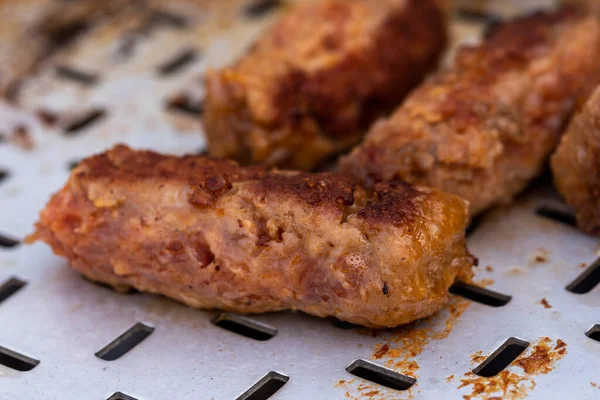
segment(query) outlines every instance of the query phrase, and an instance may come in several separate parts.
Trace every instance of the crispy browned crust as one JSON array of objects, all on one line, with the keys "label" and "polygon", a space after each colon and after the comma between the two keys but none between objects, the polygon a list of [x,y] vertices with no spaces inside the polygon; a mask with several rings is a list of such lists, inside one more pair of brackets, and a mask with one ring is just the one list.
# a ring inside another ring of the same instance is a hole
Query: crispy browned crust
[{"label": "crispy browned crust", "polygon": [[555,185],[568,204],[575,209],[578,227],[585,232],[595,235],[600,235],[600,88],[596,88],[592,95],[583,108],[574,118],[562,139],[557,151],[552,157],[551,164]]},{"label": "crispy browned crust", "polygon": [[393,109],[414,86],[435,66],[446,44],[446,23],[444,14],[432,0],[320,0],[305,3],[294,9],[260,39],[246,56],[229,68],[207,73],[204,124],[211,154],[221,157],[231,157],[242,163],[257,163],[309,170],[328,157],[357,143],[375,118]]},{"label": "crispy browned crust", "polygon": [[[466,203],[457,197],[434,190],[393,182],[379,184],[370,194],[345,177],[331,173],[313,174],[286,172],[268,172],[260,168],[241,168],[230,162],[200,157],[168,157],[149,152],[136,152],[119,145],[107,153],[84,160],[74,171],[66,186],[50,200],[29,240],[39,239],[49,243],[57,254],[67,257],[73,268],[92,279],[104,282],[119,288],[134,287],[140,290],[164,294],[194,307],[213,308],[249,313],[294,309],[322,317],[330,316],[371,327],[393,327],[432,314],[448,300],[447,290],[457,277],[470,279],[473,260],[465,248]],[[197,202],[196,193],[211,200]]]},{"label": "crispy browned crust", "polygon": [[197,206],[208,206],[213,205],[218,196],[230,190],[234,183],[250,179],[255,179],[266,175],[266,169],[256,166],[242,169],[233,161],[193,156],[169,157],[150,151],[141,151],[133,152],[124,146],[117,146],[112,151],[93,156],[85,160],[85,167],[73,173],[81,183],[94,182],[107,182],[134,183],[141,180],[164,180],[189,185],[190,189],[188,196],[190,204]]},{"label": "crispy browned crust", "polygon": [[552,13],[540,13],[519,19],[491,28],[482,44],[473,47],[463,46],[459,51],[452,67],[438,73],[411,94],[402,106],[388,119],[375,124],[363,143],[341,161],[341,171],[367,183],[398,178],[409,182],[434,186],[467,199],[470,203],[470,212],[474,214],[496,204],[508,201],[539,173],[549,154],[556,146],[578,96],[594,81],[600,57],[600,25],[594,18],[580,18],[566,9]]}]

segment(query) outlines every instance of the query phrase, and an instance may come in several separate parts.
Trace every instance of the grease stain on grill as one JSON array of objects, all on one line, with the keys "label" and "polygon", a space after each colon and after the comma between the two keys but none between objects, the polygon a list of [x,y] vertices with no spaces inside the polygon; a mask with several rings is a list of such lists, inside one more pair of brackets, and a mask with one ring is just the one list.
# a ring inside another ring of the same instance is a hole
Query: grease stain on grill
[{"label": "grease stain on grill", "polygon": [[536,215],[550,219],[556,221],[560,223],[574,227],[576,226],[576,220],[575,215],[571,212],[548,206],[540,206],[536,211]]},{"label": "grease stain on grill", "polygon": [[504,306],[510,302],[513,296],[503,294],[478,286],[460,281],[457,281],[450,287],[449,292],[479,303],[494,307],[499,307]]},{"label": "grease stain on grill", "polygon": [[24,372],[30,371],[38,365],[40,361],[4,347],[0,346],[0,364],[17,371]]},{"label": "grease stain on grill", "polygon": [[[555,368],[557,364],[567,353],[567,344],[560,339],[553,340],[548,337],[543,336],[528,346],[527,351],[523,351],[510,365],[511,368],[505,368],[496,375],[489,377],[478,376],[472,371],[466,372],[460,381],[458,389],[470,387],[472,392],[462,397],[467,400],[484,398],[488,399],[497,398],[515,399],[528,398],[529,393],[536,387],[535,376],[551,373]],[[479,351],[471,356],[471,361],[480,364],[487,358]],[[521,368],[524,372],[520,374],[515,368]]]},{"label": "grease stain on grill", "polygon": [[121,392],[115,392],[114,394],[110,396],[107,400],[137,400],[137,399],[133,397],[128,395]]},{"label": "grease stain on grill", "polygon": [[73,135],[96,123],[105,118],[107,114],[104,109],[94,109],[74,121],[65,128],[65,133],[69,135]]},{"label": "grease stain on grill", "polygon": [[243,336],[260,341],[265,341],[274,337],[277,333],[277,329],[246,317],[229,313],[221,313],[211,320],[212,323],[217,326]]},{"label": "grease stain on grill", "polygon": [[0,248],[12,248],[17,247],[20,243],[20,241],[14,238],[0,232]]},{"label": "grease stain on grill", "polygon": [[356,359],[351,365],[346,368],[346,371],[356,376],[369,381],[395,390],[404,391],[409,389],[416,383],[416,379],[396,372],[387,368],[378,365],[362,359]]},{"label": "grease stain on grill", "polygon": [[173,97],[166,102],[166,109],[172,111],[176,111],[196,117],[202,116],[203,112],[203,105],[202,101],[195,101],[189,96],[184,94],[180,94]]},{"label": "grease stain on grill", "polygon": [[[452,331],[456,323],[472,303],[461,297],[452,295],[445,307],[431,317],[399,327],[390,332],[374,330],[357,330],[358,334],[378,337],[381,333],[382,338],[373,350],[372,359],[382,360],[382,365],[393,370],[401,371],[405,375],[415,378],[420,367],[414,358],[419,355],[434,341],[444,340]],[[347,383],[343,385],[346,390],[353,392],[365,387],[364,383],[357,385]]]},{"label": "grease stain on grill", "polygon": [[244,13],[248,18],[253,19],[260,18],[267,15],[283,5],[285,3],[281,0],[256,0],[251,3],[244,9]]},{"label": "grease stain on grill", "polygon": [[15,277],[13,277],[4,282],[0,287],[0,303],[1,303],[13,295],[26,286],[27,282]]},{"label": "grease stain on grill", "polygon": [[136,323],[133,327],[128,330],[95,354],[97,357],[107,361],[114,361],[126,354],[143,341],[154,331],[153,327],[140,323]]},{"label": "grease stain on grill", "polygon": [[180,53],[172,59],[166,62],[158,67],[158,74],[161,76],[166,77],[174,74],[181,71],[185,67],[199,58],[199,54],[196,50],[192,49],[186,49]]},{"label": "grease stain on grill", "polygon": [[70,80],[85,85],[89,86],[93,85],[97,83],[99,79],[98,75],[73,68],[66,66],[56,66],[56,73],[58,77],[66,80]]},{"label": "grease stain on grill", "polygon": [[273,396],[278,391],[291,379],[287,376],[274,371],[271,371],[262,378],[250,388],[235,400],[266,400]]},{"label": "grease stain on grill", "polygon": [[582,273],[571,283],[565,289],[576,294],[585,294],[589,292],[595,288],[600,282],[600,258],[591,265]]},{"label": "grease stain on grill", "polygon": [[502,371],[516,359],[522,352],[526,350],[530,343],[513,337],[508,339],[495,351],[491,355],[472,371],[475,374],[482,377],[493,377]]},{"label": "grease stain on grill", "polygon": [[600,324],[595,324],[591,329],[586,332],[586,336],[596,341],[600,342]]}]

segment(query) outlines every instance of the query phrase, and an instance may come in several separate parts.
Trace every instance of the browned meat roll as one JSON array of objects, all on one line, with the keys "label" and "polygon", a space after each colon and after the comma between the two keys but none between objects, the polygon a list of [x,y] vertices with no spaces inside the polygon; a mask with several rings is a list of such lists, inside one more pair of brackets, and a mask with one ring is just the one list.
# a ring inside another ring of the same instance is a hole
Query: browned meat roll
[{"label": "browned meat roll", "polygon": [[474,259],[465,248],[466,202],[458,197],[432,189],[395,182],[378,184],[372,194],[342,176],[330,173],[269,172],[259,167],[242,168],[231,162],[196,156],[171,157],[119,146],[103,154],[86,159],[73,172],[66,186],[50,199],[29,241],[42,240],[50,244],[55,252],[67,258],[73,268],[89,278],[120,288],[133,287],[142,291],[160,293],[195,307],[220,309],[243,313],[256,313],[292,309],[323,317],[329,316],[370,327],[395,327],[432,314],[448,300],[448,287],[458,278],[469,280]]},{"label": "browned meat roll", "polygon": [[578,227],[585,232],[596,235],[600,235],[600,87],[598,87],[586,103],[583,108],[574,118],[562,139],[557,151],[552,157],[551,164],[554,180],[557,188],[569,204],[575,209]]},{"label": "browned meat roll", "polygon": [[580,17],[565,9],[551,13],[541,13],[517,19],[492,28],[480,45],[461,47],[452,66],[438,73],[412,93],[402,106],[389,118],[375,124],[363,143],[341,161],[341,171],[358,179],[368,185],[378,181],[397,179],[436,187],[464,198],[470,202],[470,212],[474,214],[496,204],[509,201],[533,178],[539,174],[549,155],[557,145],[561,134],[572,113],[576,99],[586,88],[595,83],[600,57],[600,24],[593,18]]},{"label": "browned meat roll", "polygon": [[314,167],[328,157],[357,144],[374,118],[394,109],[404,97],[436,65],[446,43],[446,14],[435,0],[320,0],[301,4],[292,10],[257,42],[248,54],[231,67],[207,73],[204,122],[210,153],[215,156],[232,158],[244,164],[256,163],[308,170]]}]

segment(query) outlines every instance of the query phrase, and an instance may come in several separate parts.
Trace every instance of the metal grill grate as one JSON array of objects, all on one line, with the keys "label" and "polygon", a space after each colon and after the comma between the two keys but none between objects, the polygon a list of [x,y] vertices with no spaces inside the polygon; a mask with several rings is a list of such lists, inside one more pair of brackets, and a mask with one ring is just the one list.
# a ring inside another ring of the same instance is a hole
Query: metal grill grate
[{"label": "metal grill grate", "polygon": [[[179,154],[204,150],[198,119],[202,112],[201,74],[209,66],[219,66],[234,59],[277,14],[281,1],[178,0],[122,12],[85,31],[75,42],[51,55],[11,93],[14,103],[0,103],[0,164],[0,398],[51,399],[325,399],[487,398],[492,396],[545,398],[599,398],[597,363],[600,358],[600,267],[598,242],[574,230],[571,216],[547,185],[539,185],[526,192],[515,205],[488,213],[468,237],[471,251],[481,259],[477,277],[487,289],[455,284],[451,304],[431,319],[394,330],[373,332],[338,321],[323,320],[296,313],[283,313],[246,317],[190,309],[164,298],[137,293],[121,294],[83,280],[44,245],[20,246],[50,194],[60,188],[79,159],[119,142]],[[470,14],[452,26],[461,39],[469,39],[490,16]],[[527,358],[545,347],[548,370],[528,372]]]}]

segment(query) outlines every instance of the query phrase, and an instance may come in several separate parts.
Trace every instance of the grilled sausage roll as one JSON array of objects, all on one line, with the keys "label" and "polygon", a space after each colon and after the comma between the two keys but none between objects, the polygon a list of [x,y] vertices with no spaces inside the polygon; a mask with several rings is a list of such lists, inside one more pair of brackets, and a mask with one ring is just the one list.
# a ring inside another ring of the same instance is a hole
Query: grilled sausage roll
[{"label": "grilled sausage roll", "polygon": [[160,293],[194,307],[226,310],[243,313],[258,313],[288,309],[299,310],[321,317],[331,316],[368,327],[395,327],[432,314],[448,300],[448,287],[458,278],[469,280],[474,259],[465,248],[465,227],[467,220],[467,202],[457,197],[432,189],[396,182],[382,183],[370,194],[343,176],[330,173],[269,172],[259,167],[241,168],[232,162],[196,156],[170,157],[119,146],[103,154],[86,159],[73,172],[66,186],[51,199],[37,224],[37,231],[28,240],[42,240],[51,245],[55,253],[67,257],[73,268],[89,278],[120,288],[133,287],[141,291]]},{"label": "grilled sausage roll", "polygon": [[409,182],[434,186],[469,200],[471,213],[475,214],[495,204],[509,201],[533,178],[539,174],[548,156],[557,145],[562,131],[572,112],[576,98],[593,82],[600,58],[600,24],[593,18],[582,18],[565,9],[551,13],[540,13],[514,20],[491,29],[482,43],[476,46],[462,46],[451,67],[438,73],[411,94],[402,106],[388,119],[375,124],[363,143],[341,161],[341,171],[359,179],[369,185],[373,182],[398,178]]},{"label": "grilled sausage roll", "polygon": [[445,13],[435,0],[321,0],[314,2],[306,2],[294,9],[260,39],[248,54],[231,67],[207,73],[204,127],[211,155],[232,158],[243,164],[256,163],[310,170],[329,156],[349,148],[358,142],[375,118],[394,109],[404,97],[436,65],[446,43],[446,26]]},{"label": "grilled sausage roll", "polygon": [[600,88],[598,86],[583,108],[574,118],[562,139],[557,151],[552,157],[551,166],[556,187],[566,200],[569,205],[575,209],[578,227],[585,232],[596,235],[600,235]]}]

